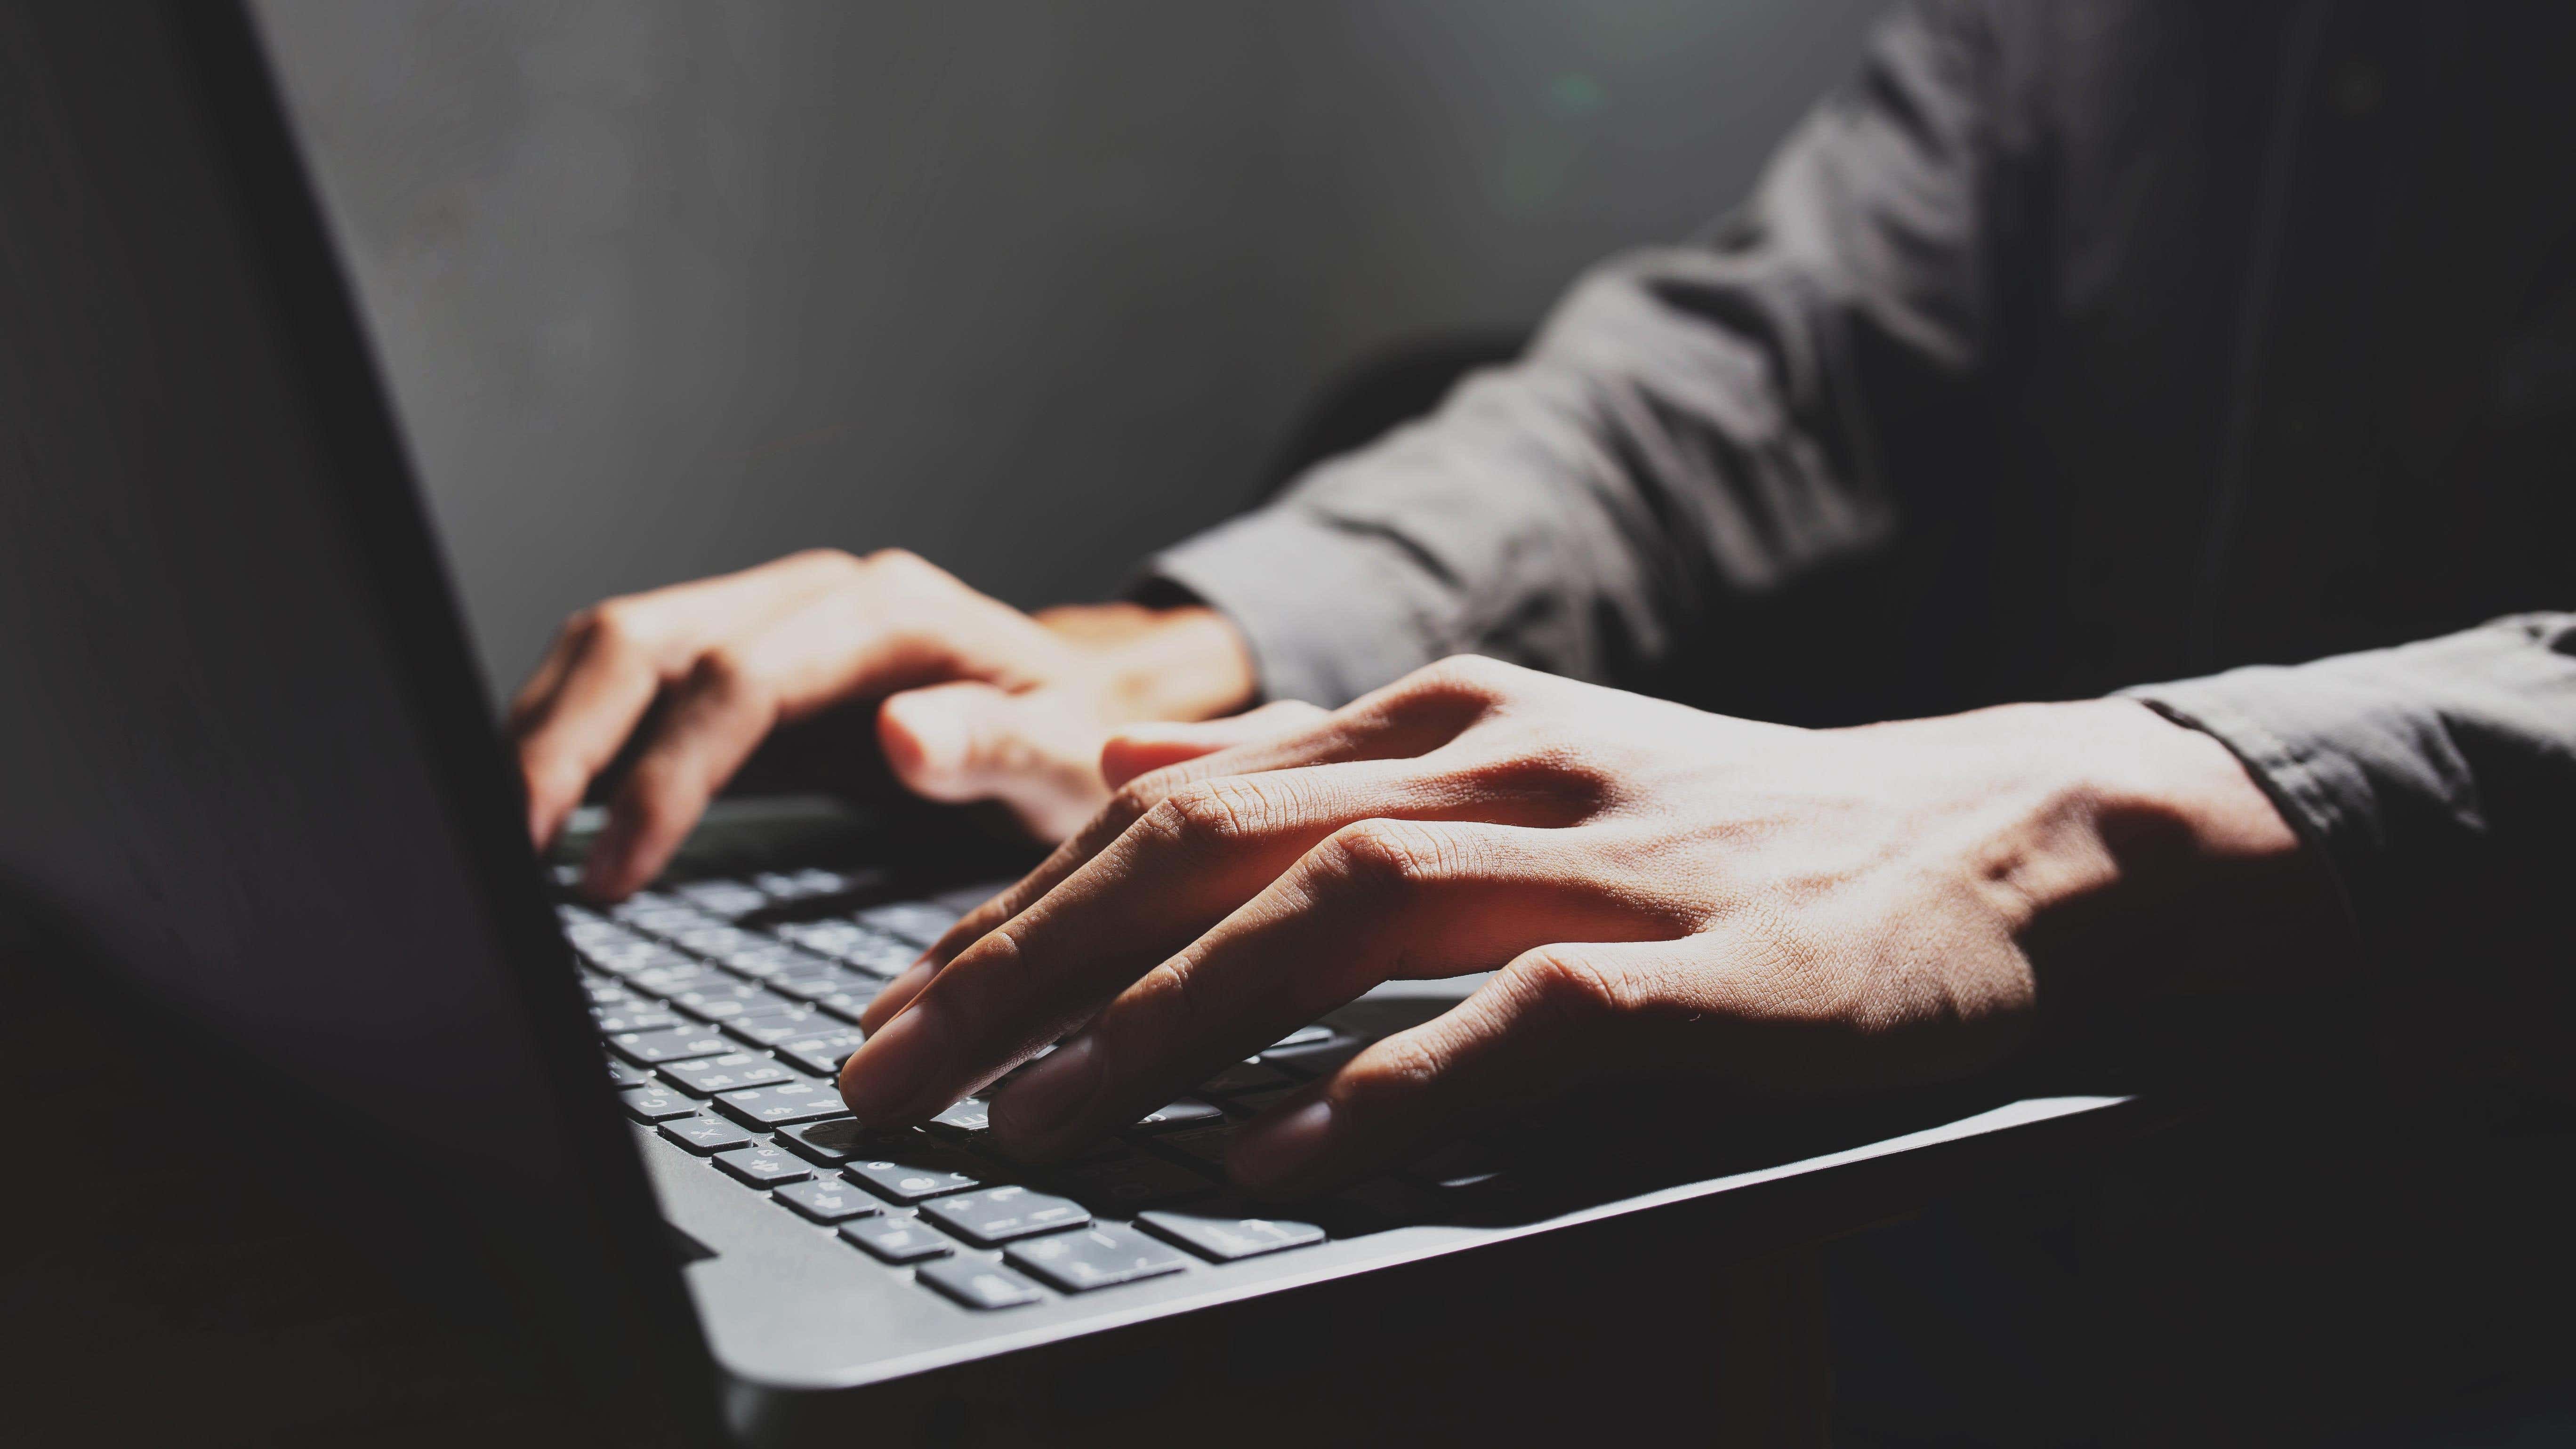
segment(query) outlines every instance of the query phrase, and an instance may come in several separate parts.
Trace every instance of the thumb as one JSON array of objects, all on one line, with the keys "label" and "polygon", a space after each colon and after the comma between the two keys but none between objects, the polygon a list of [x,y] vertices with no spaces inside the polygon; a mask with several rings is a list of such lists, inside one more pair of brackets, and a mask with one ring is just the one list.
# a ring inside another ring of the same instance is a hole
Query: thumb
[{"label": "thumb", "polygon": [[881,703],[877,733],[891,771],[907,788],[929,800],[954,803],[996,799],[1010,808],[1032,834],[1049,841],[1061,840],[1083,824],[1105,802],[1107,791],[1097,767],[1103,731],[1087,712],[1052,688],[1012,692],[982,682],[958,681],[897,693]]},{"label": "thumb", "polygon": [[1235,716],[1193,723],[1156,722],[1131,725],[1108,738],[1099,755],[1099,767],[1108,787],[1114,789],[1143,774],[1240,745],[1283,734],[1324,717],[1329,712],[1303,701],[1281,700]]}]

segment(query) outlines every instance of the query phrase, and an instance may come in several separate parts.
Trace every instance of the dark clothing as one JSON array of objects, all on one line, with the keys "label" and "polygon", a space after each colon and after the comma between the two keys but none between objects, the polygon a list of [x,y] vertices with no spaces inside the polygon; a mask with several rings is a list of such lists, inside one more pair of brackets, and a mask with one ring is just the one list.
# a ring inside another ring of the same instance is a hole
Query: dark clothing
[{"label": "dark clothing", "polygon": [[[1825,722],[2098,692],[2251,663],[2293,663],[2463,629],[2499,615],[2576,605],[2576,7],[2520,5],[1995,1],[1909,7],[1880,31],[1859,74],[1790,136],[1749,203],[1694,244],[1619,258],[1580,282],[1518,364],[1471,378],[1430,419],[1311,472],[1277,503],[1162,555],[1156,573],[1228,611],[1252,643],[1269,693],[1337,704],[1442,655],[1468,650],[1740,712]],[[2564,867],[2576,814],[2576,619],[2533,615],[2418,646],[2138,691],[2232,746],[2335,867],[2371,940],[2434,972],[2431,922],[2489,862]],[[2563,950],[2566,910],[2544,890],[2480,897],[2501,942]]]}]

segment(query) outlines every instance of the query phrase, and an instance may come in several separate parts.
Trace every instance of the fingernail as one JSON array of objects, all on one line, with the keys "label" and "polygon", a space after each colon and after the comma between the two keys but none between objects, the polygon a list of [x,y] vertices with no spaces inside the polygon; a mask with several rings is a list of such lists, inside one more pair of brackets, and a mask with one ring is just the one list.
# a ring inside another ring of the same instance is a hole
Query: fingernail
[{"label": "fingernail", "polygon": [[895,1114],[940,1065],[944,1034],[933,1004],[921,1003],[895,1017],[861,1045],[845,1065],[839,1084],[845,1104],[864,1123],[892,1120]]},{"label": "fingernail", "polygon": [[1330,1134],[1334,1115],[1330,1101],[1318,1097],[1270,1124],[1240,1131],[1230,1151],[1230,1166],[1235,1176],[1250,1186],[1277,1183],[1291,1176],[1320,1154]]},{"label": "fingernail", "polygon": [[1063,1046],[1035,1064],[994,1102],[993,1129],[1007,1142],[1023,1143],[1046,1135],[1068,1121],[1093,1090],[1097,1069],[1095,1041],[1085,1036]]}]

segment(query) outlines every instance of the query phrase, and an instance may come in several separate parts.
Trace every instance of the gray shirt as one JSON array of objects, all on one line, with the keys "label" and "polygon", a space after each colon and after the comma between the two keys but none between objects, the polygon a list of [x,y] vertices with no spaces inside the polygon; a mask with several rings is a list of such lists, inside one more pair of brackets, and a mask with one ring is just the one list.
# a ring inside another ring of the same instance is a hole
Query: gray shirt
[{"label": "gray shirt", "polygon": [[2576,821],[2576,618],[2529,612],[2576,602],[2568,547],[2576,506],[2576,150],[2576,13],[2563,7],[1969,0],[1904,8],[1883,25],[1859,73],[1792,133],[1749,201],[1692,243],[1616,258],[1579,282],[1516,364],[1468,379],[1433,416],[1307,474],[1273,504],[1160,555],[1152,572],[1224,609],[1245,632],[1269,694],[1337,704],[1443,655],[1469,650],[1736,711],[1823,722],[2123,688],[2230,745],[2335,869],[2373,945],[2412,971],[2440,971],[2437,921],[2475,895],[2485,932],[2504,955],[2564,957],[2569,913],[2554,901]]}]

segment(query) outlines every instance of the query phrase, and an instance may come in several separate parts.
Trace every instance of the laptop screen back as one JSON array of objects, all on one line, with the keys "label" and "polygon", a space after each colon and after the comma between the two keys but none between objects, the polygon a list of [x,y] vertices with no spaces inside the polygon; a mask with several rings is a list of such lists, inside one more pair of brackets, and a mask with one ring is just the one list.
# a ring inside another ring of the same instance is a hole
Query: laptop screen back
[{"label": "laptop screen back", "polygon": [[245,20],[230,6],[116,4],[0,9],[0,891],[75,929],[115,985],[303,1102],[364,1156],[394,1164],[517,1293],[546,1299],[609,1360],[666,1381],[688,1321],[524,843],[502,761],[383,401]]}]

